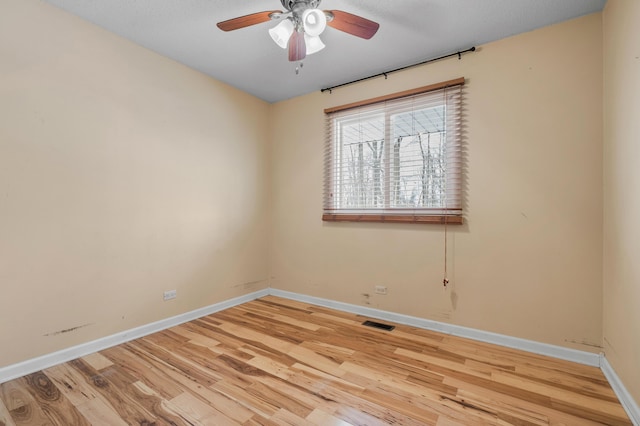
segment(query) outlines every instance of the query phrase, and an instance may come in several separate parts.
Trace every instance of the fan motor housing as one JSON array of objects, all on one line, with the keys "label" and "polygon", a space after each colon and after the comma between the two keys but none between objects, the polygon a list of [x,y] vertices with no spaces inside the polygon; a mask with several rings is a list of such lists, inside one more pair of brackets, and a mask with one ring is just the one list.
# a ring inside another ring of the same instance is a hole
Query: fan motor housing
[{"label": "fan motor housing", "polygon": [[281,0],[281,3],[286,10],[291,11],[300,12],[310,8],[313,9],[318,9],[321,0]]}]

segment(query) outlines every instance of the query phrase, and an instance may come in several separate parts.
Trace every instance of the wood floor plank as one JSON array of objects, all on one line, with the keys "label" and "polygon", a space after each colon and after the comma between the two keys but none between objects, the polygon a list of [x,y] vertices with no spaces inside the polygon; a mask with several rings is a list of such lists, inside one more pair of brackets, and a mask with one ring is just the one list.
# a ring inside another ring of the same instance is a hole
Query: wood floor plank
[{"label": "wood floor plank", "polygon": [[187,327],[183,324],[172,328],[170,330],[186,338],[188,338],[188,342],[200,345],[209,348],[211,348],[220,344],[220,342],[216,340],[209,337],[205,336],[201,333],[197,333],[192,331]]},{"label": "wood floor plank", "polygon": [[166,349],[161,346],[152,343],[144,339],[139,339],[134,342],[130,342],[130,347],[138,352],[137,353],[147,357],[147,361],[154,362],[157,368],[164,368],[168,367],[173,370],[179,371],[188,377],[204,386],[208,386],[222,378],[213,371],[186,358],[177,354],[180,348],[171,347]]},{"label": "wood floor plank", "polygon": [[219,328],[253,346],[261,347],[266,346],[271,351],[282,353],[286,353],[294,348],[296,344],[291,342],[274,337],[264,332],[255,331],[250,328],[230,323],[224,323]]},{"label": "wood floor plank", "polygon": [[13,422],[17,425],[53,425],[53,423],[48,417],[43,410],[25,387],[23,377],[15,380],[0,384],[0,397],[3,401]]},{"label": "wood floor plank", "polygon": [[125,344],[104,350],[102,353],[121,369],[145,384],[165,399],[171,399],[183,392],[182,388],[167,376],[164,370],[165,366],[158,368],[151,363],[144,359],[144,357],[132,350],[130,346]]},{"label": "wood floor plank", "polygon": [[[109,381],[107,377],[99,373],[81,359],[77,359],[69,362],[70,365],[84,377],[86,382],[88,383],[101,394],[102,398],[98,398],[101,402],[106,400],[126,423],[140,424],[151,424],[157,419],[149,412],[137,401],[125,392],[125,389],[120,389]],[[92,400],[88,403],[87,407],[93,407]]]},{"label": "wood floor plank", "polygon": [[270,419],[271,421],[280,426],[313,426],[313,423],[306,420],[285,409],[279,409]]},{"label": "wood floor plank", "polygon": [[565,371],[551,370],[517,365],[514,370],[514,374],[552,386],[578,393],[582,395],[594,397],[600,400],[604,400],[616,403],[617,397],[610,386],[605,382],[568,373]]},{"label": "wood floor plank", "polygon": [[478,425],[489,424],[496,424],[499,417],[497,412],[467,403],[457,395],[430,393],[418,396],[413,392],[404,392],[392,387],[387,384],[381,383],[376,388],[377,395],[395,400],[400,399],[405,404],[409,404],[417,409],[437,415],[437,419],[446,418]]},{"label": "wood floor plank", "polygon": [[622,407],[618,404],[579,393],[569,393],[562,389],[533,380],[511,374],[503,373],[493,373],[491,379],[499,383],[510,385],[543,395],[549,396],[552,402],[552,406],[563,406],[567,410],[584,414],[587,419],[595,419],[599,421],[606,419],[616,424],[627,417]]},{"label": "wood floor plank", "polygon": [[0,426],[15,426],[15,422],[12,419],[9,412],[1,398],[0,401]]},{"label": "wood floor plank", "polygon": [[251,391],[254,395],[258,395],[264,400],[278,408],[271,418],[275,416],[284,409],[301,418],[306,418],[314,408],[314,404],[301,392],[299,388],[294,387],[281,380],[271,377],[260,377],[258,381],[251,385]]},{"label": "wood floor plank", "polygon": [[[238,401],[229,397],[223,393],[219,392],[214,388],[202,386],[195,382],[190,380],[177,372],[173,371],[168,373],[176,382],[181,384],[185,390],[189,392],[191,396],[209,405],[215,410],[227,418],[239,423],[243,423],[252,417],[253,412],[244,406]],[[170,400],[175,402],[176,398]],[[184,395],[178,396],[184,398]],[[217,412],[215,416],[219,416]]]},{"label": "wood floor plank", "polygon": [[231,419],[204,401],[188,392],[186,392],[163,404],[165,409],[181,417],[191,424],[198,425],[204,425],[208,424],[215,425],[237,425],[242,424]]},{"label": "wood floor plank", "polygon": [[[306,389],[310,394],[321,396],[321,401],[316,402],[316,408],[322,408],[319,403],[325,406],[324,411],[333,412],[336,417],[348,422],[357,422],[354,424],[385,424],[389,422],[401,424],[426,424],[422,421],[402,414],[395,409],[396,401],[391,399],[387,400],[385,405],[380,405],[364,397],[366,389],[361,389],[336,385],[327,386],[324,373],[317,371],[315,375],[307,369],[290,375],[287,381],[299,388]],[[358,414],[353,410],[344,410],[345,405],[352,407],[357,407]]]},{"label": "wood floor plank", "polygon": [[259,318],[268,319],[268,323],[273,323],[293,326],[311,331],[318,331],[322,326],[316,323],[308,321],[308,315],[295,315],[290,312],[286,315],[282,314],[280,310],[271,310],[267,307],[264,306],[258,309],[245,305],[241,309]]},{"label": "wood floor plank", "polygon": [[252,359],[246,363],[264,372],[287,381],[288,377],[289,379],[290,374],[288,365],[278,362],[279,361],[268,357],[256,354]]},{"label": "wood floor plank", "polygon": [[328,358],[323,355],[299,345],[292,349],[287,354],[297,360],[298,362],[313,368],[317,370],[322,371],[333,376],[339,377],[345,373],[345,370],[340,368],[342,363]]},{"label": "wood floor plank", "polygon": [[166,410],[164,404],[168,401],[163,398],[151,388],[146,385],[143,382],[139,381],[131,384],[127,391],[134,396],[136,400],[157,418],[159,423],[170,425],[178,425],[183,423],[184,419],[173,414]]},{"label": "wood floor plank", "polygon": [[82,413],[89,423],[93,425],[128,426],[129,423],[122,418],[119,413],[114,410],[113,407],[100,398],[95,398],[86,402],[77,406],[78,411]]},{"label": "wood floor plank", "polygon": [[46,374],[41,371],[23,377],[18,380],[31,395],[42,410],[54,425],[76,425],[80,426],[89,425],[84,417],[59,390]]},{"label": "wood floor plank", "polygon": [[96,398],[100,398],[99,392],[86,382],[84,377],[67,363],[63,363],[42,371],[49,377],[56,386],[75,407]]},{"label": "wood floor plank", "polygon": [[352,424],[338,418],[334,416],[319,409],[314,409],[311,414],[308,415],[306,419],[309,422],[314,425],[335,426],[352,426]]},{"label": "wood floor plank", "polygon": [[272,296],[230,308],[0,385],[0,426],[35,425],[258,425],[425,425],[448,426],[471,425],[510,425],[531,426],[554,425],[632,425],[610,386],[597,368],[399,324],[391,332],[362,326],[367,317]]},{"label": "wood floor plank", "polygon": [[268,419],[277,412],[280,407],[267,400],[252,387],[254,381],[249,385],[241,387],[223,380],[211,386],[212,388],[231,399],[238,401],[238,403],[251,410],[254,414],[253,419],[261,418]]},{"label": "wood floor plank", "polygon": [[485,387],[466,383],[462,383],[454,379],[446,378],[446,382],[460,387],[458,394],[459,397],[475,405],[497,408],[501,412],[509,414],[519,413],[519,415],[534,424],[540,423],[545,425],[550,424],[595,426],[603,424],[583,418],[580,418],[564,412],[558,411],[550,407],[542,406],[531,401],[515,397],[508,393],[503,393],[490,390]]},{"label": "wood floor plank", "polygon": [[85,362],[98,371],[112,366],[113,362],[100,353],[94,353],[81,357]]}]

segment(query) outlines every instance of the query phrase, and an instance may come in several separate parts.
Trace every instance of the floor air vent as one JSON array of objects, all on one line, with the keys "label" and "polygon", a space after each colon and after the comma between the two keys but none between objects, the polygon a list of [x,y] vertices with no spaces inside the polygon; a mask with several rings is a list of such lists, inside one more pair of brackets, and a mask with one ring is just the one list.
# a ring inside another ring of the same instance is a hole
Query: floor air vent
[{"label": "floor air vent", "polygon": [[362,325],[380,329],[388,331],[394,330],[395,326],[367,320],[368,321],[363,322]]}]

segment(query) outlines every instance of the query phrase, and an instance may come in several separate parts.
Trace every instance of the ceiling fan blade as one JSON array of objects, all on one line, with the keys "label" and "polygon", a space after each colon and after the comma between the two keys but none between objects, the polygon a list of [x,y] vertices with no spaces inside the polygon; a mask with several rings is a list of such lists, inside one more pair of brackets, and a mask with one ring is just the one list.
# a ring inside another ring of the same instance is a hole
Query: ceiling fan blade
[{"label": "ceiling fan blade", "polygon": [[303,32],[294,31],[291,36],[289,40],[289,56],[289,61],[293,62],[303,60],[306,56],[306,45]]},{"label": "ceiling fan blade", "polygon": [[370,39],[377,31],[379,27],[379,24],[375,22],[359,16],[346,12],[338,10],[330,10],[329,13],[334,17],[326,23],[326,24],[338,30],[366,39]]},{"label": "ceiling fan blade", "polygon": [[217,23],[217,25],[221,30],[226,31],[230,31],[265,22],[271,20],[271,14],[279,14],[283,12],[275,10],[277,11],[267,11],[255,13],[231,19]]}]

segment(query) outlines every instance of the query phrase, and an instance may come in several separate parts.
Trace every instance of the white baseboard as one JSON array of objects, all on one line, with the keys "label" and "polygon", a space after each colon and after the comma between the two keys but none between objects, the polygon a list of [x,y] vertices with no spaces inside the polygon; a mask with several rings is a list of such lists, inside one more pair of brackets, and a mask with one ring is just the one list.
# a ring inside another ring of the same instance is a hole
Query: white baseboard
[{"label": "white baseboard", "polygon": [[270,288],[270,295],[281,297],[361,315],[385,320],[452,335],[521,350],[537,354],[544,355],[596,367],[600,366],[600,354],[591,353],[509,336],[445,323],[356,305]]},{"label": "white baseboard", "polygon": [[75,346],[15,364],[0,368],[0,383],[8,381],[29,374],[111,347],[178,325],[225,309],[269,295],[269,289],[264,289],[175,316],[138,327],[96,340]]},{"label": "white baseboard", "polygon": [[622,405],[635,426],[640,426],[640,408],[634,399],[628,391],[608,361],[605,355],[601,353],[600,360],[600,367]]}]

